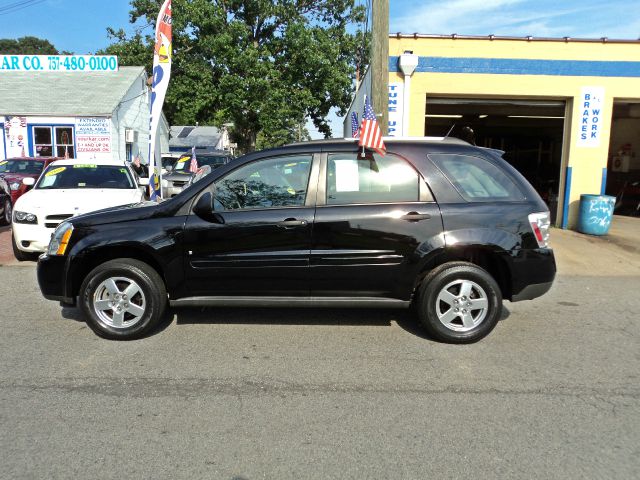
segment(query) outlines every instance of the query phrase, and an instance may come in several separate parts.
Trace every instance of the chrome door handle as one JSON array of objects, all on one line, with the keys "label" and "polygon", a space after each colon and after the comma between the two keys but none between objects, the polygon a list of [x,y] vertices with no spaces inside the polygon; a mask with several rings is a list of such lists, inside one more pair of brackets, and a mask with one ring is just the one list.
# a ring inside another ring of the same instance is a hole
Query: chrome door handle
[{"label": "chrome door handle", "polygon": [[402,216],[400,218],[407,221],[413,222],[417,222],[423,220],[432,218],[430,214],[420,214],[416,212],[409,212],[409,213]]},{"label": "chrome door handle", "polygon": [[298,220],[293,218],[289,218],[277,223],[278,226],[284,228],[290,228],[300,226],[306,226],[308,222],[305,220]]}]

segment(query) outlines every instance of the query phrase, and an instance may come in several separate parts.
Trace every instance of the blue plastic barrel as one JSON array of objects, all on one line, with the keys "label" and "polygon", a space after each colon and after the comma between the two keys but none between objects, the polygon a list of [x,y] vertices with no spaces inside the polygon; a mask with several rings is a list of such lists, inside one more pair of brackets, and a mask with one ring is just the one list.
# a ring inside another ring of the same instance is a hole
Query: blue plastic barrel
[{"label": "blue plastic barrel", "polygon": [[583,194],[580,198],[580,206],[578,224],[578,230],[582,233],[593,235],[607,235],[611,225],[616,197],[605,195]]}]

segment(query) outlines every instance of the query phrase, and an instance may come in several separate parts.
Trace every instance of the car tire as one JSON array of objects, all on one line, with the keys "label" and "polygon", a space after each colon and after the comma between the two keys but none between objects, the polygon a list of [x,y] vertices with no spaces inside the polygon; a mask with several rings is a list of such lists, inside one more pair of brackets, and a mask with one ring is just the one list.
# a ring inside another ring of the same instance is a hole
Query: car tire
[{"label": "car tire", "polygon": [[33,260],[38,257],[34,254],[29,252],[24,252],[18,248],[15,238],[12,233],[11,237],[12,239],[12,246],[14,257],[20,262],[26,261]]},{"label": "car tire", "polygon": [[12,204],[10,199],[9,198],[5,198],[3,202],[3,213],[1,217],[0,218],[0,225],[7,225],[11,224],[12,216]]},{"label": "car tire", "polygon": [[96,334],[104,338],[116,340],[128,340],[140,338],[158,324],[167,304],[167,296],[164,282],[155,269],[143,262],[128,258],[120,258],[103,263],[92,270],[84,280],[79,293],[79,304],[88,325]]},{"label": "car tire", "polygon": [[502,296],[499,286],[489,273],[476,265],[464,262],[450,262],[431,271],[420,285],[416,305],[418,317],[428,334],[435,339],[443,342],[460,344],[476,342],[490,333],[496,325],[502,313]]}]

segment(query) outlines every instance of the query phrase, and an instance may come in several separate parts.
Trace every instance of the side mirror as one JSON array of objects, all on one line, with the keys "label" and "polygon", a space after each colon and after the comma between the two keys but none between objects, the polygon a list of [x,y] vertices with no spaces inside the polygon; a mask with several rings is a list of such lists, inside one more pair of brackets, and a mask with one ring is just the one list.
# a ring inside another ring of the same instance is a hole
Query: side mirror
[{"label": "side mirror", "polygon": [[199,197],[195,204],[193,208],[193,212],[199,217],[204,220],[215,223],[224,224],[225,222],[223,217],[219,213],[215,213],[213,209],[213,200],[214,196],[211,191],[207,191]]},{"label": "side mirror", "polygon": [[28,186],[33,186],[35,183],[35,179],[31,177],[24,177],[22,181],[23,185]]},{"label": "side mirror", "polygon": [[141,186],[148,186],[149,184],[149,177],[139,177],[138,180],[138,185]]},{"label": "side mirror", "polygon": [[165,171],[168,173],[172,171],[173,170],[173,166],[172,165],[168,165],[165,167]]}]

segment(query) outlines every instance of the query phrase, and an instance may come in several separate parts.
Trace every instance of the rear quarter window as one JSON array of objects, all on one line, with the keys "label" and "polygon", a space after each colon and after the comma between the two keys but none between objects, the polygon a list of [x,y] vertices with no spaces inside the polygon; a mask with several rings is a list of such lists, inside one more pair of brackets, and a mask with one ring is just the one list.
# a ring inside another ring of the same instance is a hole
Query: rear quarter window
[{"label": "rear quarter window", "polygon": [[526,200],[524,194],[511,178],[498,167],[487,160],[477,156],[452,154],[429,154],[428,156],[442,172],[465,200],[469,202],[516,201]]}]

